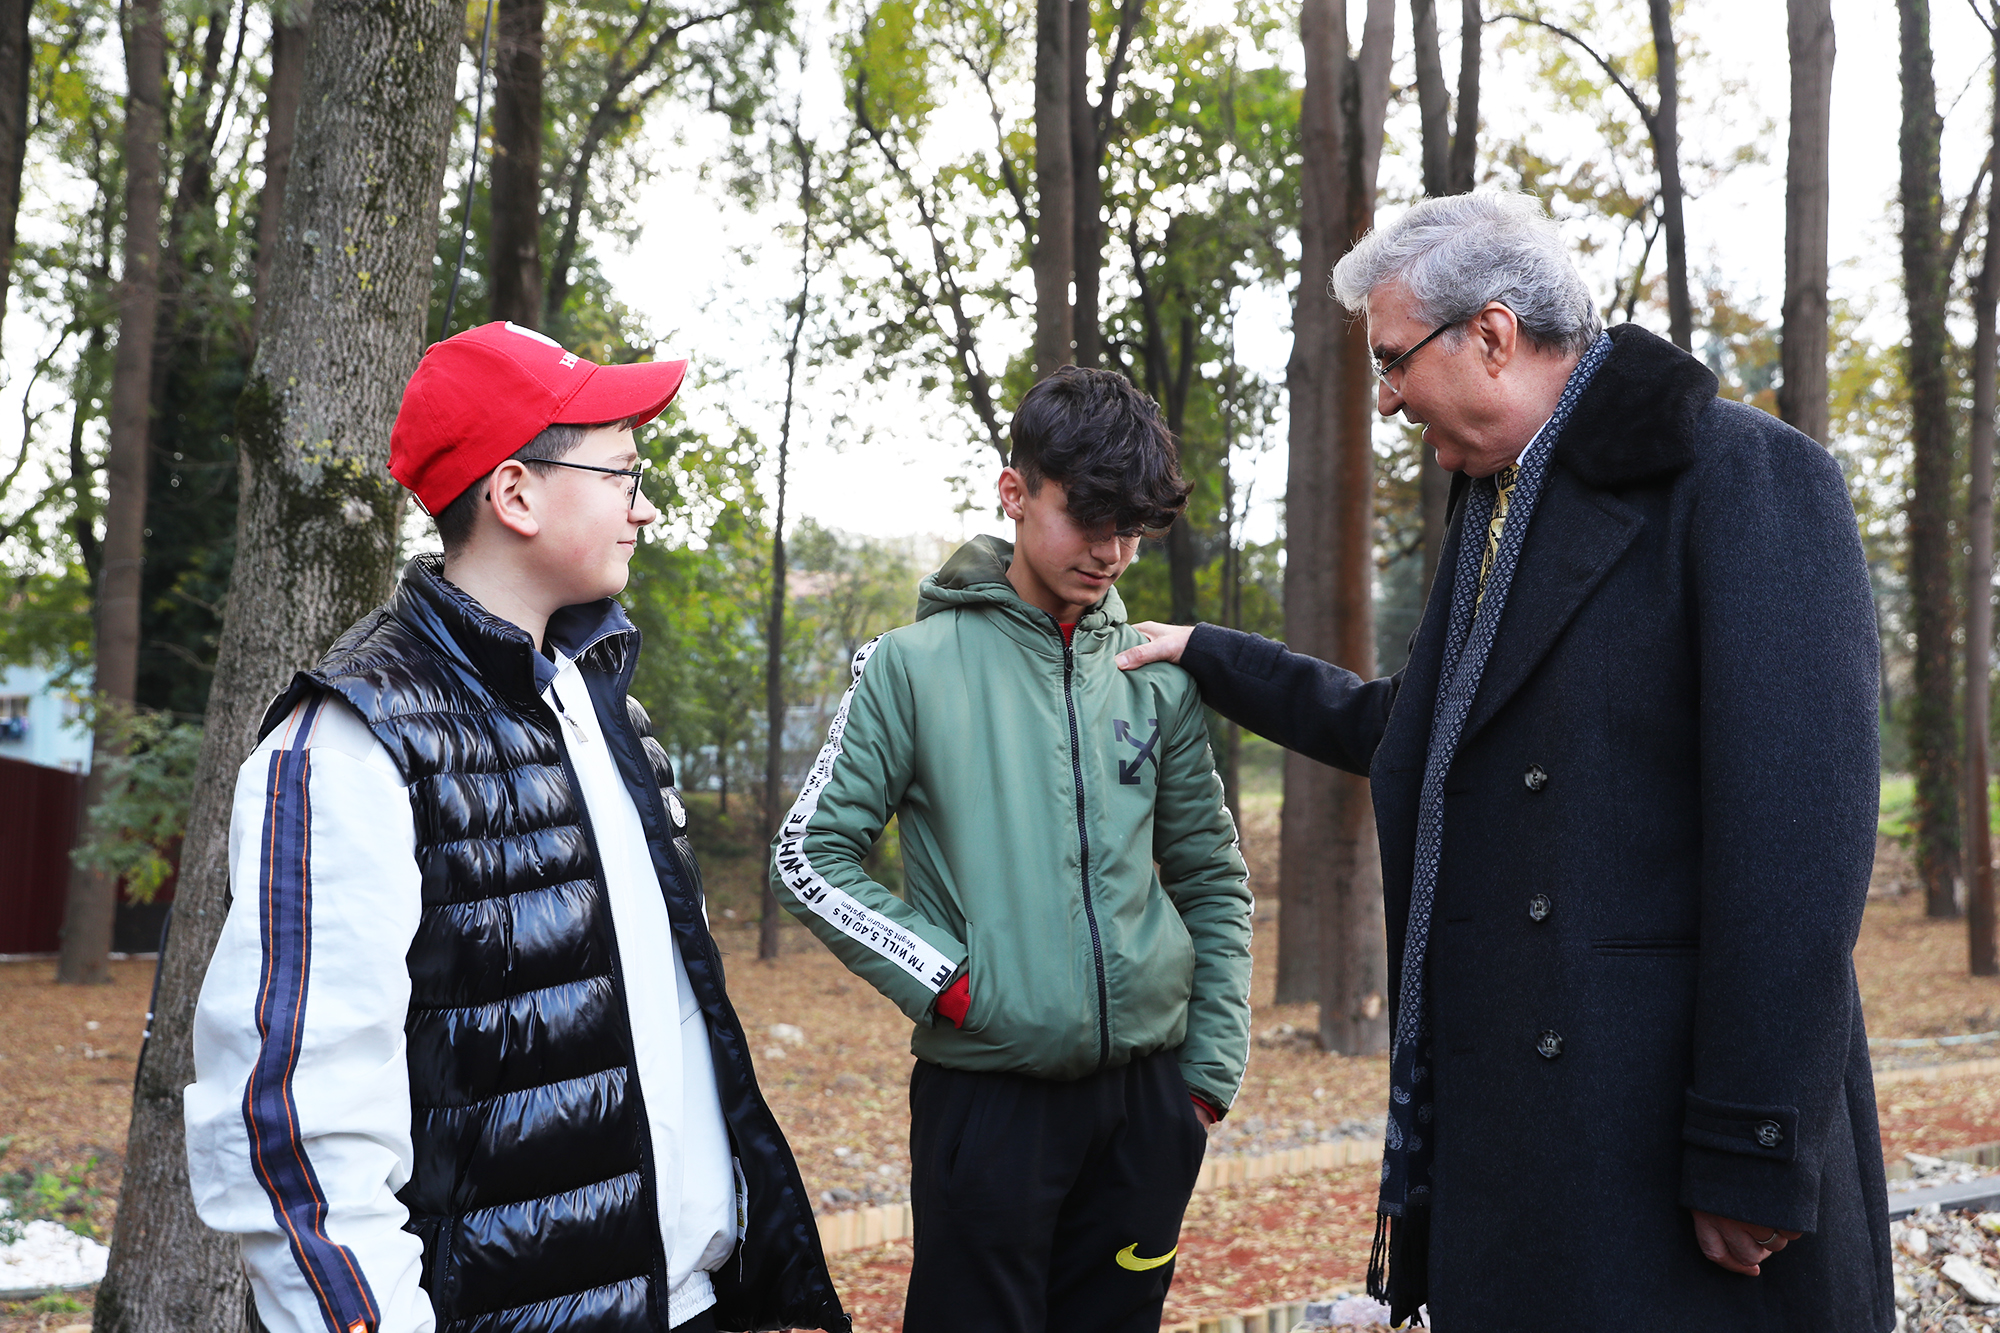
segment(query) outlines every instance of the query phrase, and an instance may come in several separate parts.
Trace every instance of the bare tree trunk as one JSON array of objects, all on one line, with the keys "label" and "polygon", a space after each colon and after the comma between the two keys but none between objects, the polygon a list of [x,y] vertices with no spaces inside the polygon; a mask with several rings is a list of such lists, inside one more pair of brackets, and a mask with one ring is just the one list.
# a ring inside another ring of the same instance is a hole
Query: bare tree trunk
[{"label": "bare tree trunk", "polygon": [[1835,35],[1830,0],[1787,0],[1791,85],[1786,198],[1786,270],[1781,343],[1781,378],[1778,399],[1781,418],[1818,442],[1828,441],[1828,245],[1830,106],[1835,54]]},{"label": "bare tree trunk", "polygon": [[[118,293],[120,318],[110,403],[105,530],[95,612],[94,690],[100,702],[91,771],[84,793],[84,810],[94,810],[104,795],[110,761],[119,752],[118,715],[134,698],[137,669],[153,351],[158,316],[166,88],[165,49],[160,0],[130,0],[124,41],[129,84],[124,141],[126,185],[123,267]],[[100,871],[71,867],[57,980],[66,984],[107,983],[116,891],[116,879]]]},{"label": "bare tree trunk", "polygon": [[1945,322],[1948,274],[1944,253],[1939,157],[1940,125],[1933,72],[1928,0],[1899,0],[1903,107],[1900,140],[1903,268],[1910,325],[1906,371],[1912,419],[1913,480],[1907,505],[1908,561],[1915,647],[1908,738],[1914,767],[1917,865],[1931,917],[1956,917],[1960,859],[1958,743],[1955,726],[1951,504],[1955,483],[1947,371],[1950,346]]},{"label": "bare tree trunk", "polygon": [[[1995,892],[1989,799],[1990,677],[1993,628],[1994,499],[1996,371],[2000,371],[2000,337],[1996,337],[1996,307],[2000,307],[2000,259],[1992,245],[2000,233],[1993,221],[2000,209],[2000,173],[1993,174],[1987,214],[1987,244],[1974,295],[1975,327],[1972,409],[1968,446],[1971,456],[1966,591],[1965,774],[1966,859],[1969,972],[1976,977],[2000,974],[2000,940],[1996,939]],[[1990,141],[2000,151],[2000,89],[1995,90]],[[1992,26],[1996,54],[2000,54],[2000,26]]]},{"label": "bare tree trunk", "polygon": [[[766,670],[767,746],[764,792],[765,841],[775,838],[786,809],[783,800],[783,739],[785,706],[783,674],[784,621],[786,601],[786,551],[784,534],[789,450],[799,355],[809,302],[812,271],[812,223],[815,207],[811,149],[794,125],[791,132],[800,170],[800,201],[803,219],[801,243],[801,285],[786,357],[786,387],[777,460],[777,503],[772,545],[771,606],[768,620]],[[759,960],[777,958],[780,953],[781,910],[767,875],[762,890],[758,953]]]},{"label": "bare tree trunk", "polygon": [[1422,183],[1425,194],[1433,198],[1450,194],[1451,156],[1450,110],[1440,51],[1435,0],[1410,0],[1414,42],[1414,59],[1420,118]]},{"label": "bare tree trunk", "polygon": [[[1392,0],[1370,0],[1359,60],[1347,58],[1345,0],[1307,0],[1300,18],[1307,80],[1301,112],[1301,276],[1294,313],[1295,341],[1287,372],[1291,414],[1287,499],[1286,635],[1294,648],[1364,673],[1372,672],[1372,384],[1363,329],[1352,330],[1326,293],[1325,277],[1342,250],[1371,224],[1394,27]],[[1387,1035],[1380,876],[1365,783],[1288,752],[1280,843],[1279,1003],[1319,1002],[1321,1043],[1346,1053],[1382,1049]]]},{"label": "bare tree trunk", "polygon": [[[1387,1050],[1386,958],[1381,873],[1371,797],[1366,779],[1347,774],[1334,775],[1334,862],[1320,920],[1319,1039],[1322,1049],[1343,1054],[1365,1054]],[[1372,433],[1377,398],[1365,324],[1342,318],[1335,321],[1337,443],[1333,498],[1333,659],[1369,679],[1375,671],[1374,598],[1374,456]],[[1394,37],[1394,0],[1369,0],[1362,45],[1350,73],[1344,250],[1373,227],[1377,175],[1383,139]]]},{"label": "bare tree trunk", "polygon": [[1658,103],[1652,132],[1661,187],[1662,214],[1667,251],[1670,338],[1677,347],[1692,350],[1692,308],[1687,265],[1682,185],[1679,171],[1677,118],[1678,112],[1677,59],[1672,24],[1671,0],[1648,0],[1657,61]]},{"label": "bare tree trunk", "polygon": [[1074,265],[1075,229],[1075,189],[1071,133],[1071,74],[1068,57],[1072,4],[1085,4],[1088,0],[1038,0],[1035,111],[1037,213],[1033,260],[1036,297],[1035,372],[1039,379],[1072,360],[1074,335],[1070,287]]},{"label": "bare tree trunk", "polygon": [[306,59],[310,10],[309,0],[300,0],[274,16],[271,40],[271,67],[266,94],[266,136],[263,160],[264,183],[260,193],[255,264],[255,305],[253,333],[261,333],[266,317],[270,273],[279,245],[285,191],[291,165]]},{"label": "bare tree trunk", "polygon": [[28,123],[28,92],[34,67],[28,24],[34,0],[0,0],[0,316],[4,316],[6,297],[10,288]]},{"label": "bare tree trunk", "polygon": [[543,277],[539,245],[544,71],[543,40],[546,0],[499,0],[497,14],[497,57],[493,120],[494,140],[489,182],[491,217],[490,270],[490,317],[537,329],[542,328]]},{"label": "bare tree trunk", "polygon": [[[1477,114],[1482,27],[1479,0],[1463,0],[1457,128],[1454,135],[1444,80],[1434,0],[1411,0],[1419,97],[1424,190],[1431,198],[1472,191],[1476,158]],[[1432,585],[1445,533],[1450,478],[1431,453],[1419,445],[1419,501],[1422,530],[1422,584],[1426,597]]]},{"label": "bare tree trunk", "polygon": [[313,15],[293,166],[271,277],[264,335],[239,407],[242,483],[234,567],[181,864],[174,925],[162,957],[152,1036],[141,1056],[111,1261],[94,1310],[97,1333],[231,1333],[245,1327],[245,1286],[237,1244],[204,1228],[193,1211],[186,1172],[181,1093],[192,1077],[191,1025],[194,1002],[228,904],[227,841],[233,780],[270,698],[392,587],[402,496],[385,474],[387,443],[402,391],[422,344],[462,13],[432,0],[318,0]]},{"label": "bare tree trunk", "polygon": [[1450,160],[1449,187],[1453,194],[1469,193],[1475,188],[1480,79],[1482,58],[1483,20],[1480,0],[1462,0],[1459,81],[1456,113],[1457,119]]},{"label": "bare tree trunk", "polygon": [[1102,358],[1099,301],[1102,254],[1102,211],[1101,146],[1088,96],[1088,55],[1094,43],[1090,0],[1069,0],[1070,20],[1067,51],[1074,227],[1072,262],[1075,298],[1072,309],[1073,360],[1076,365],[1095,368]]}]

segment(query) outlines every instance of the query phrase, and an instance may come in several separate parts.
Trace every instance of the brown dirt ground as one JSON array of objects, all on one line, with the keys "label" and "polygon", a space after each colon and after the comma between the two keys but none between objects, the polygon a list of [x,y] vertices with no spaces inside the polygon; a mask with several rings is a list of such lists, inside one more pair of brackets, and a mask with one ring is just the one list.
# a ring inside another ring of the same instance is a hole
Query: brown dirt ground
[{"label": "brown dirt ground", "polygon": [[[773,964],[756,962],[754,927],[717,918],[717,934],[730,960],[730,989],[759,1054],[760,1076],[815,1196],[847,1191],[831,1208],[907,1197],[907,1026],[893,1007],[850,976],[799,928],[787,926],[784,955]],[[114,1218],[132,1075],[151,979],[150,962],[114,963],[111,986],[86,989],[55,987],[51,961],[0,963],[0,1139],[13,1139],[0,1160],[0,1172],[50,1169],[82,1178],[81,1216],[107,1235]],[[1189,1206],[1168,1323],[1327,1292],[1359,1282],[1373,1226],[1369,1165],[1332,1173],[1277,1179],[1198,1195]],[[1889,892],[1870,900],[1855,958],[1872,1034],[1926,1036],[2000,1028],[2000,980],[1966,978],[1963,923],[1927,921],[1915,894]],[[1277,1040],[1254,1048],[1241,1099],[1211,1151],[1243,1151],[1319,1137],[1345,1121],[1378,1118],[1386,1074],[1383,1059],[1327,1057],[1295,1041]],[[2000,1140],[2000,1077],[1885,1084],[1880,1094],[1884,1148],[1890,1157]],[[910,1246],[900,1243],[834,1257],[833,1271],[860,1330],[896,1331]],[[53,1333],[88,1320],[88,1293],[63,1301],[78,1310],[0,1306],[0,1333]],[[1243,829],[1256,883],[1275,882],[1275,810],[1252,806]],[[1260,964],[1253,985],[1254,1032],[1269,1033],[1280,1023],[1311,1030],[1311,1007],[1271,1005],[1271,973]],[[1273,957],[1275,903],[1259,905],[1256,957]],[[1896,885],[1905,869],[1891,848],[1878,865],[1878,889]],[[805,1041],[793,1046],[768,1034],[776,1023],[801,1028]],[[1965,1055],[2000,1054],[1997,1048],[1968,1048]]]}]

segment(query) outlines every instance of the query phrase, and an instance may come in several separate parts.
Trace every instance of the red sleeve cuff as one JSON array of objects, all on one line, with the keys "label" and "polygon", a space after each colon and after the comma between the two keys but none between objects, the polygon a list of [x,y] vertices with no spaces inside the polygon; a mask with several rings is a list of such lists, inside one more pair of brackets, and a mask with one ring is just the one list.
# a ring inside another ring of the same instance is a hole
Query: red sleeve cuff
[{"label": "red sleeve cuff", "polygon": [[951,1022],[954,1027],[961,1027],[969,1008],[969,973],[961,975],[938,996],[935,1007],[937,1013]]},{"label": "red sleeve cuff", "polygon": [[1226,1112],[1198,1094],[1190,1092],[1190,1099],[1195,1105],[1204,1110],[1218,1123],[1225,1117]]}]

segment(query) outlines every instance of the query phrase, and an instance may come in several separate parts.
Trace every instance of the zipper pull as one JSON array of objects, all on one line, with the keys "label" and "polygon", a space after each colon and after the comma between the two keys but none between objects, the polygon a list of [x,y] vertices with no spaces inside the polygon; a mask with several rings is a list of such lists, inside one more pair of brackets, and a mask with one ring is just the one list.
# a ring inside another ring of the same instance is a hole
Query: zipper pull
[{"label": "zipper pull", "polygon": [[570,727],[578,743],[589,743],[589,736],[580,722],[569,713],[552,684],[549,693],[558,714]]}]

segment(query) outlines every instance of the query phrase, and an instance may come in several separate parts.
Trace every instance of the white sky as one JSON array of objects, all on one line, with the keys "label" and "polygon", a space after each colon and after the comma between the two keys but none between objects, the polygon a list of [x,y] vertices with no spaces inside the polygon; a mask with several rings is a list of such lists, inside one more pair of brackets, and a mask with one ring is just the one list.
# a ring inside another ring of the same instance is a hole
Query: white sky
[{"label": "white sky", "polygon": [[[659,354],[689,357],[727,385],[692,383],[682,402],[698,415],[720,403],[774,444],[783,388],[782,305],[797,284],[797,252],[774,228],[776,214],[747,212],[700,172],[723,132],[712,118],[678,122],[665,105],[653,117],[655,173],[636,201],[644,235],[628,252],[597,243],[617,293],[665,337]],[[995,464],[939,390],[927,398],[907,384],[861,387],[857,367],[833,365],[803,371],[794,434],[791,515],[874,536],[929,534],[955,540],[982,530],[1004,531],[988,505],[961,515],[951,477],[973,471],[983,497]],[[1776,0],[1688,0],[1681,35],[1707,51],[1707,63],[1684,74],[1682,129],[1689,155],[1731,149],[1769,120],[1764,161],[1741,166],[1688,202],[1689,256],[1695,271],[1715,270],[1774,322],[1782,285],[1784,137],[1789,87],[1783,5]],[[1870,331],[1882,341],[1900,338],[1899,252],[1894,229],[1899,105],[1896,10],[1884,0],[1834,0],[1839,55],[1834,88],[1831,247],[1834,291],[1875,310]],[[1991,43],[1959,0],[1932,0],[1937,82],[1946,117],[1944,190],[1951,206],[1964,195],[1984,152],[1990,88],[1982,72]],[[1523,56],[1500,53],[1501,33],[1488,28],[1482,144],[1538,125],[1541,144],[1591,151],[1579,121],[1551,111]],[[1290,344],[1288,295],[1270,291],[1246,293],[1238,323],[1238,356],[1279,381]],[[809,128],[830,126],[842,96],[832,53],[838,33],[810,33],[811,64],[788,79]],[[20,386],[42,335],[17,309],[4,326],[10,384],[0,391],[0,462],[20,447]],[[1250,536],[1269,537],[1284,485],[1283,421],[1257,466]],[[992,143],[984,107],[958,98],[933,117],[929,135],[944,149]],[[1386,189],[1411,194],[1417,165],[1391,153],[1382,164]],[[1408,78],[1408,7],[1399,4],[1398,82]],[[1444,36],[1448,78],[1455,71],[1455,32]],[[990,336],[988,346],[1004,353],[1011,339]],[[1362,4],[1349,5],[1358,28]]]},{"label": "white sky", "polygon": [[[700,182],[692,165],[705,131],[691,125],[684,143],[657,156],[660,172],[641,199],[647,239],[630,254],[606,258],[622,297],[669,334],[671,353],[734,366],[741,377],[728,389],[733,411],[755,421],[757,400],[780,401],[783,390],[777,310],[796,282],[796,255],[780,240],[737,254],[759,223]],[[1782,293],[1785,124],[1790,96],[1784,6],[1776,1],[1690,0],[1681,30],[1708,50],[1711,64],[1684,76],[1682,131],[1692,149],[1734,147],[1767,118],[1766,161],[1740,167],[1686,206],[1691,266],[1719,271],[1774,322]],[[910,390],[885,389],[857,417],[872,429],[864,443],[857,427],[834,428],[809,419],[795,433],[792,510],[833,526],[882,536],[924,531],[954,538],[983,530],[1004,531],[988,509],[960,516],[948,477],[971,464],[985,476],[995,469],[975,442],[937,438],[940,413]],[[1899,107],[1897,13],[1885,0],[1834,0],[1838,56],[1833,101],[1831,251],[1834,292],[1875,308],[1872,331],[1884,340],[1900,337],[1899,252],[1894,227]],[[1933,0],[1934,45],[1940,101],[1946,110],[1945,186],[1948,202],[1963,196],[1983,156],[1989,92],[1982,70],[1991,43],[1962,3]],[[1577,128],[1546,112],[1547,95],[1530,85],[1524,58],[1500,55],[1498,29],[1488,28],[1484,108],[1488,132],[1514,133],[1530,119],[1540,120],[1556,142]],[[1262,292],[1247,298],[1239,324],[1239,356],[1280,379],[1290,344],[1288,296]],[[982,107],[966,104],[942,112],[931,133],[942,144],[991,142]],[[1285,463],[1281,422],[1273,449],[1260,460],[1256,493],[1272,501],[1282,495]],[[831,58],[824,57],[804,77],[807,122],[827,117]],[[849,382],[837,367],[807,377],[801,402],[818,402],[817,388]],[[1407,8],[1399,14],[1398,81],[1407,79],[1409,35]],[[1416,163],[1389,158],[1384,162],[1384,181],[1416,179]],[[1261,504],[1250,535],[1267,537],[1276,525],[1272,508]],[[1447,77],[1455,77],[1455,33],[1445,35]],[[1741,84],[1738,97],[1717,95],[1718,80]],[[1362,5],[1348,6],[1358,27]]]}]

